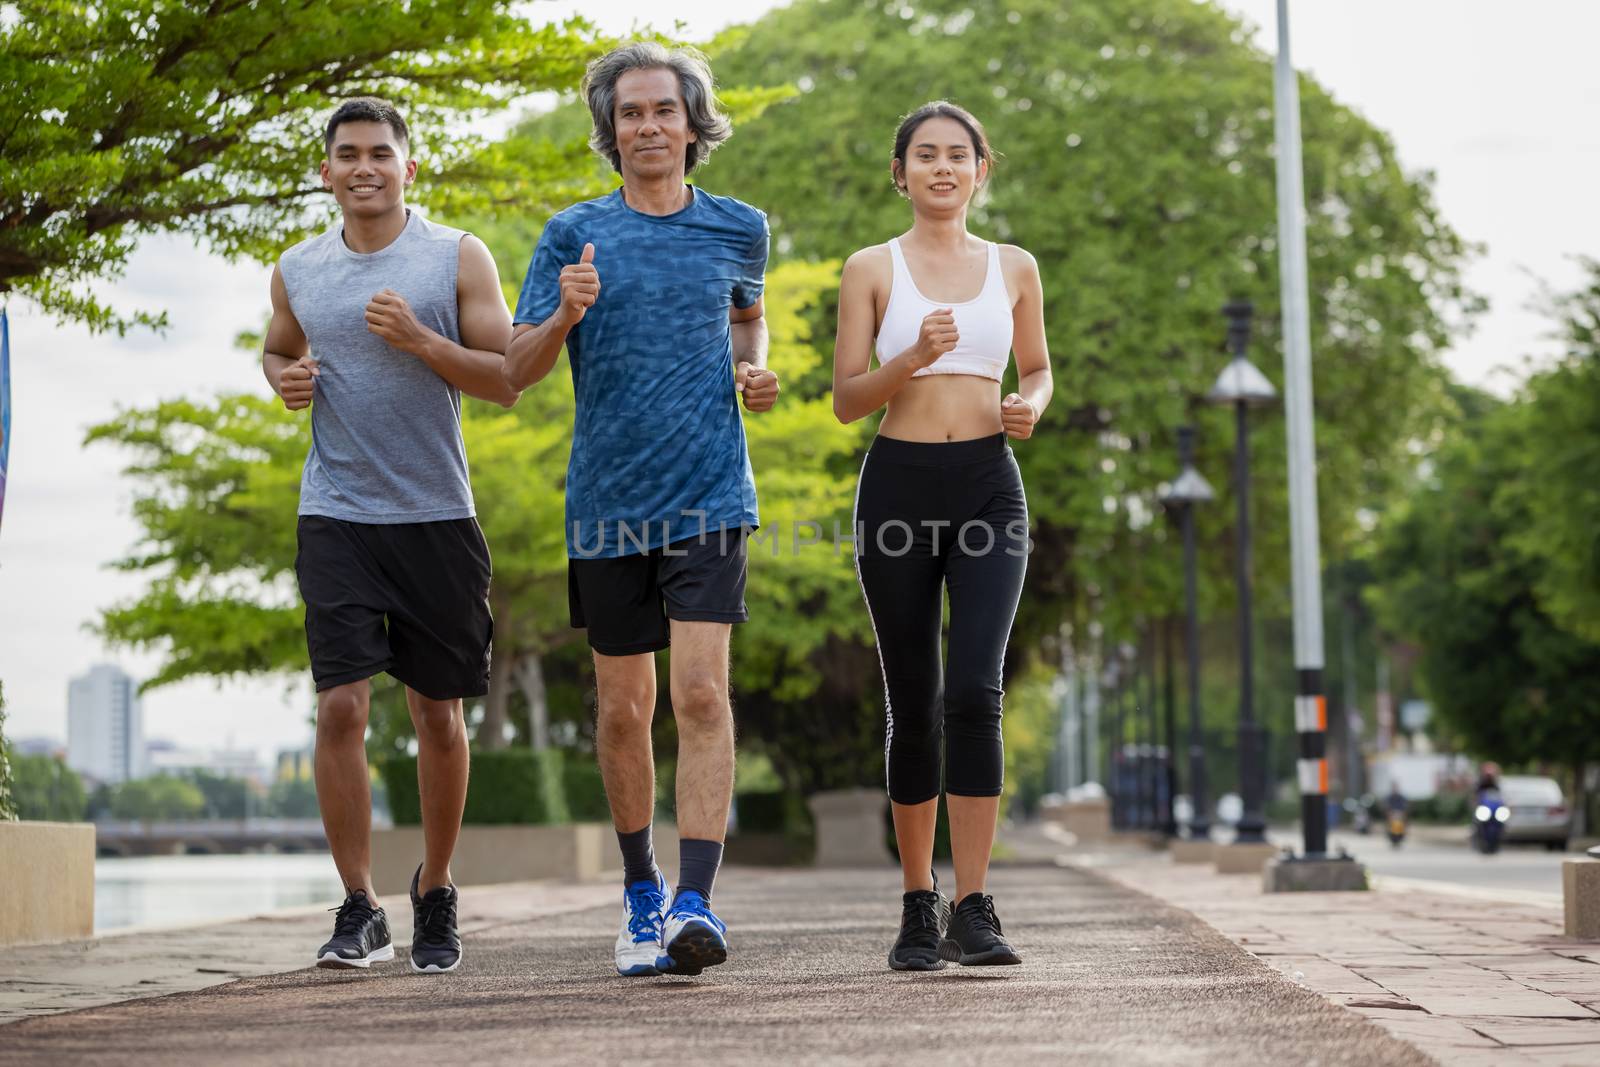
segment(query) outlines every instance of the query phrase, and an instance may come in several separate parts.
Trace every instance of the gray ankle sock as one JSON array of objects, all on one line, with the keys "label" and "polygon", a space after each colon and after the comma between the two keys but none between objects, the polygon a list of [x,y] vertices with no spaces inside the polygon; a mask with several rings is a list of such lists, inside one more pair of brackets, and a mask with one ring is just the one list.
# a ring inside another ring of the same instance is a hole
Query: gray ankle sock
[{"label": "gray ankle sock", "polygon": [[723,852],[723,844],[717,841],[697,839],[680,839],[680,877],[677,891],[692,890],[699,892],[706,900],[710,900],[714,883]]},{"label": "gray ankle sock", "polygon": [[653,878],[657,870],[653,852],[652,826],[648,823],[644,828],[633,832],[616,831],[624,863],[624,879],[626,886],[641,881],[647,881]]}]

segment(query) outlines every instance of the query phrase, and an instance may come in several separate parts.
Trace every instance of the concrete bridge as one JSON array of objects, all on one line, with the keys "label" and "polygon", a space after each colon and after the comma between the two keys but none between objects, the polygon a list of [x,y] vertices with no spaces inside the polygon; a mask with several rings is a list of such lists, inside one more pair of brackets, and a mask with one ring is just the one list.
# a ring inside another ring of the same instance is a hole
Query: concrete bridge
[{"label": "concrete bridge", "polygon": [[278,852],[285,853],[326,851],[327,845],[322,823],[316,819],[289,819],[254,818],[239,820],[186,820],[153,822],[125,821],[96,822],[96,852],[102,856],[119,856],[233,854],[249,852]]}]

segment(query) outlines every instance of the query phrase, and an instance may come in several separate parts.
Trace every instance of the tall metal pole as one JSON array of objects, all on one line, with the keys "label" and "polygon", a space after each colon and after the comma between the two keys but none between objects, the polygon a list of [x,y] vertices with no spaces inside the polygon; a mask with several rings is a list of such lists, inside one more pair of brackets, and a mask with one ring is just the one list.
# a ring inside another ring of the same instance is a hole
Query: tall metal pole
[{"label": "tall metal pole", "polygon": [[[1201,714],[1199,668],[1200,661],[1198,629],[1196,559],[1194,525],[1194,502],[1180,503],[1185,581],[1185,640],[1188,665],[1189,707],[1188,753],[1189,757],[1189,792],[1192,810],[1189,832],[1190,839],[1203,840],[1210,837],[1210,805],[1206,784],[1204,738]],[[1178,433],[1181,467],[1186,468],[1192,461],[1195,432],[1192,427],[1182,427]]]},{"label": "tall metal pole", "polygon": [[[1235,569],[1238,598],[1238,630],[1240,677],[1238,740],[1240,788],[1242,812],[1237,828],[1236,842],[1257,843],[1264,841],[1262,759],[1259,728],[1253,711],[1253,628],[1251,582],[1251,544],[1249,510],[1248,404],[1242,399],[1234,403],[1236,418],[1235,449],[1235,492],[1237,504]],[[1241,346],[1243,342],[1234,328],[1229,334]]]},{"label": "tall metal pole", "polygon": [[1277,0],[1278,46],[1275,68],[1278,227],[1284,344],[1294,639],[1297,692],[1294,712],[1299,742],[1298,777],[1301,795],[1304,853],[1310,858],[1327,854],[1327,818],[1326,703],[1323,680],[1324,661],[1313,412],[1304,201],[1297,78],[1291,62],[1287,0]]}]

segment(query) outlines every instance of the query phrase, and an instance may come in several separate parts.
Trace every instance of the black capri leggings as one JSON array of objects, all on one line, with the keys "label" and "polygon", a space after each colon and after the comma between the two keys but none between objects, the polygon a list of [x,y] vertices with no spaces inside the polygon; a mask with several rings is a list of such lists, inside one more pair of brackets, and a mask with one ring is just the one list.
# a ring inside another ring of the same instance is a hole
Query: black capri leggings
[{"label": "black capri leggings", "polygon": [[[921,443],[877,437],[862,467],[856,503],[857,567],[875,633],[886,691],[888,791],[896,803],[917,804],[936,798],[940,790],[940,740],[944,740],[945,792],[965,796],[999,796],[1003,787],[1002,666],[1024,579],[1028,542],[1026,501],[1020,473],[1003,433],[985,438],[945,443]],[[950,605],[948,655],[941,665],[942,593],[947,588]]]}]

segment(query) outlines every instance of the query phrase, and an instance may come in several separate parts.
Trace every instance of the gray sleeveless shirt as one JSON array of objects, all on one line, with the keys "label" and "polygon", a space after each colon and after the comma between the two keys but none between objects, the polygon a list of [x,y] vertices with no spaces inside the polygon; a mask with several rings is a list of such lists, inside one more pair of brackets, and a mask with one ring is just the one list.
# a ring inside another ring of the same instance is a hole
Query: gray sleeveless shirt
[{"label": "gray sleeveless shirt", "polygon": [[398,239],[379,251],[365,254],[352,251],[344,242],[341,224],[284,252],[279,263],[290,306],[320,366],[311,409],[312,442],[303,471],[299,513],[362,523],[387,524],[452,520],[475,515],[460,424],[460,393],[417,356],[393,347],[368,329],[363,312],[371,297],[386,287],[403,295],[422,324],[459,344],[457,280],[462,231],[429,222],[413,211]]}]

